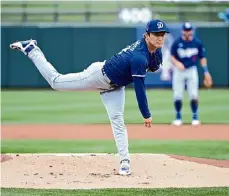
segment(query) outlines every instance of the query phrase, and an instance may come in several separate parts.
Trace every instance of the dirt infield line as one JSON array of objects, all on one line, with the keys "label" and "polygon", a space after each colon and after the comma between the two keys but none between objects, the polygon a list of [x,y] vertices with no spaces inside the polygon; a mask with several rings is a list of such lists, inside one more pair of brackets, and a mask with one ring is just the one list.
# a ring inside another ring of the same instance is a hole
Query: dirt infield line
[{"label": "dirt infield line", "polygon": [[[99,139],[97,140],[106,139],[113,139],[113,136],[110,125],[69,125],[64,125],[2,125],[2,139]],[[191,140],[189,139],[198,140],[229,140],[229,125],[225,124],[226,125],[202,125],[195,127],[188,125],[184,125],[179,127],[175,127],[171,125],[154,125],[149,130],[142,125],[127,125],[129,139],[150,139],[183,140]]]}]

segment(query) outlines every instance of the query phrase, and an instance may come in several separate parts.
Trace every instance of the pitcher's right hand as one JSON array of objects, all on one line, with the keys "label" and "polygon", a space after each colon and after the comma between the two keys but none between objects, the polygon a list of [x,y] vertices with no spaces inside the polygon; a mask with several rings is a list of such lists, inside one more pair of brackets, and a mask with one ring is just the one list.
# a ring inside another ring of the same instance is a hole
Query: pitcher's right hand
[{"label": "pitcher's right hand", "polygon": [[151,126],[152,121],[152,117],[146,119],[144,119],[144,123],[145,127],[150,128]]}]

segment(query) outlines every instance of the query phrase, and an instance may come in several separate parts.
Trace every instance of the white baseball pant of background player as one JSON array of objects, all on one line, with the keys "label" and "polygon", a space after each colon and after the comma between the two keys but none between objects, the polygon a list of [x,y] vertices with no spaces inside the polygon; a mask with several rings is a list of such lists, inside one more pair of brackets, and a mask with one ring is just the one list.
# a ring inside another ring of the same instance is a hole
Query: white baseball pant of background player
[{"label": "white baseball pant of background player", "polygon": [[130,160],[128,148],[128,137],[123,115],[124,114],[125,96],[125,87],[118,88],[114,90],[111,87],[109,78],[105,75],[102,74],[102,68],[105,62],[97,62],[93,63],[86,69],[82,72],[63,75],[57,72],[55,68],[49,63],[40,49],[36,46],[29,54],[28,56],[33,62],[39,71],[53,89],[60,91],[68,91],[91,90],[100,90],[102,93],[105,90],[112,90],[101,94],[101,98],[106,109],[111,123],[113,133],[120,158],[120,161],[126,159]]},{"label": "white baseball pant of background player", "polygon": [[187,84],[187,89],[189,96],[190,100],[194,99],[198,99],[199,78],[198,77],[197,67],[195,66],[194,66],[184,70],[179,70],[178,68],[174,67],[173,78],[172,83],[174,95],[174,100],[182,100],[184,91],[185,89],[185,84]]}]

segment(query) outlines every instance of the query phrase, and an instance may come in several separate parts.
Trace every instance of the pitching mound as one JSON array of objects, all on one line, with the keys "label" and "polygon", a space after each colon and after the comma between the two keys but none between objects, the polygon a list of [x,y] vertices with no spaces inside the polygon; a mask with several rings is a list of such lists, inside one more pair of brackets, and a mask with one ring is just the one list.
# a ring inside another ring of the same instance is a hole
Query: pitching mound
[{"label": "pitching mound", "polygon": [[117,155],[105,154],[21,154],[19,155],[11,155],[13,159],[1,163],[2,169],[2,187],[35,188],[83,189],[94,188],[146,188],[179,187],[201,187],[224,186],[229,186],[229,168],[221,168],[213,166],[186,161],[178,160],[165,155],[145,154],[135,154],[131,155],[132,176],[122,176],[118,175],[119,161]]}]

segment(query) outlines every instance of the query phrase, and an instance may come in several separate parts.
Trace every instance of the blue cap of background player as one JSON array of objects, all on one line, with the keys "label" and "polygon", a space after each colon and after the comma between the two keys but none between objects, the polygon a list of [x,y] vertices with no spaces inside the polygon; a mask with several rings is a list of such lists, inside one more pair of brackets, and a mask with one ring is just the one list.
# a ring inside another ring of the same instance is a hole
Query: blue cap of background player
[{"label": "blue cap of background player", "polygon": [[157,20],[152,20],[147,23],[146,28],[146,32],[153,32],[151,33],[156,32],[164,32],[169,33],[169,32],[168,28],[167,28],[165,23],[163,21],[156,19]]},{"label": "blue cap of background player", "polygon": [[185,22],[182,26],[182,30],[187,31],[193,30],[193,27],[191,23],[187,22]]}]

